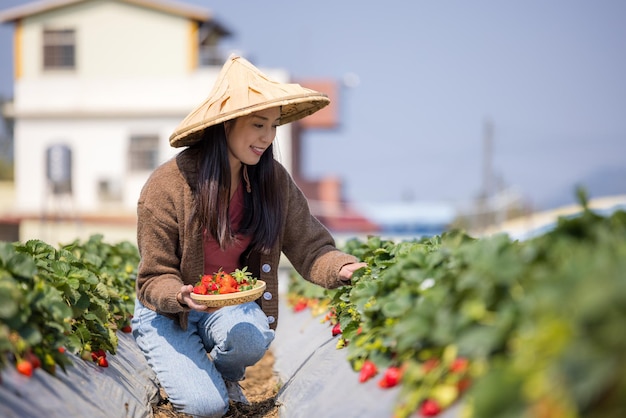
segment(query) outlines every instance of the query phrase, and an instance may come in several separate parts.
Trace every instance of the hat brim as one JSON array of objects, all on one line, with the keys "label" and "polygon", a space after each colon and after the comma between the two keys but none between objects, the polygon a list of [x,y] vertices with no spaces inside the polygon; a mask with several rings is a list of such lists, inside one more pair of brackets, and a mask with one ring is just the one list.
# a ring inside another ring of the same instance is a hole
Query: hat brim
[{"label": "hat brim", "polygon": [[179,147],[190,146],[201,140],[203,131],[207,128],[221,123],[267,109],[277,107],[281,107],[281,113],[279,125],[282,125],[299,120],[314,113],[330,104],[330,100],[327,95],[312,90],[311,93],[307,94],[273,100],[228,112],[195,124],[187,125],[176,131],[171,135],[169,140],[172,147]]},{"label": "hat brim", "polygon": [[209,127],[263,110],[277,107],[281,109],[279,124],[283,125],[297,120],[312,114],[330,104],[330,100],[327,95],[301,86],[294,83],[282,83],[269,78],[244,58],[232,54],[224,65],[208,98],[186,117],[170,137],[170,145],[174,147],[180,147],[192,145],[201,140],[203,131]]}]

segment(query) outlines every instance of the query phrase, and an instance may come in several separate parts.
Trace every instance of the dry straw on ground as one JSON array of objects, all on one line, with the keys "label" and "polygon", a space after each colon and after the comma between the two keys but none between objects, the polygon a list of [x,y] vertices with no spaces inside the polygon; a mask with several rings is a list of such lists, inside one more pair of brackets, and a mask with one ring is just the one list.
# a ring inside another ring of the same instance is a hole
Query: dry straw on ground
[{"label": "dry straw on ground", "polygon": [[[244,393],[250,402],[251,406],[231,403],[230,411],[224,416],[228,418],[278,418],[278,407],[276,403],[276,397],[278,390],[278,380],[274,372],[274,356],[269,350],[266,355],[255,365],[248,368],[246,372],[246,379],[241,382]],[[166,399],[153,408],[154,414],[154,418],[188,418],[191,416],[174,411],[171,404]]]}]

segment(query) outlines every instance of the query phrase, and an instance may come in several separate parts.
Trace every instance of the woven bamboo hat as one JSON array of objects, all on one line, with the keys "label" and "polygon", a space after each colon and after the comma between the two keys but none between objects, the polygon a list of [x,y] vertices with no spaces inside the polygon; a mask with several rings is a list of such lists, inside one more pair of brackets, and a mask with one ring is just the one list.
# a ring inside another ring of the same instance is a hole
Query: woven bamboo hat
[{"label": "woven bamboo hat", "polygon": [[169,141],[172,147],[180,147],[192,145],[202,139],[202,131],[208,127],[262,110],[274,107],[281,107],[280,125],[295,121],[314,113],[329,104],[331,100],[324,94],[295,84],[280,83],[268,77],[261,72],[247,60],[237,55],[231,55],[224,65],[208,98],[185,118],[170,137]]}]

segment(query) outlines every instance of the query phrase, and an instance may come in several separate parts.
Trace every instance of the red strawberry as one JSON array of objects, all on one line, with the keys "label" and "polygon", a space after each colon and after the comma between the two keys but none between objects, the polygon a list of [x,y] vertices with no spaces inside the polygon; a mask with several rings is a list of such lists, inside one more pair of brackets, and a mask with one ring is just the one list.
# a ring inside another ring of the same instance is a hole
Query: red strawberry
[{"label": "red strawberry", "polygon": [[193,287],[193,293],[202,295],[206,295],[208,293],[207,286],[204,284],[200,284]]},{"label": "red strawberry", "polygon": [[371,361],[370,360],[366,360],[363,365],[360,371],[359,378],[359,382],[363,383],[364,382],[368,380],[377,374],[377,368],[375,364]]},{"label": "red strawberry", "polygon": [[426,372],[427,373],[431,371],[439,365],[439,360],[435,358],[432,358],[423,363],[422,367],[425,373]]},{"label": "red strawberry", "polygon": [[219,288],[219,294],[224,294],[233,293],[237,292],[237,291],[236,287],[234,287],[227,285],[223,285],[223,286]]},{"label": "red strawberry", "polygon": [[126,325],[121,328],[122,332],[127,333],[131,333],[132,331],[132,327],[130,325]]},{"label": "red strawberry", "polygon": [[211,275],[205,275],[201,277],[201,283],[205,285],[205,286],[209,286],[213,281],[213,276]]},{"label": "red strawberry", "polygon": [[466,371],[468,367],[469,363],[468,359],[461,357],[459,357],[454,360],[450,367],[450,371],[457,373],[462,373]]},{"label": "red strawberry", "polygon": [[398,367],[393,366],[388,368],[383,376],[378,383],[379,387],[384,388],[389,388],[397,385],[400,381],[402,377],[402,370]]},{"label": "red strawberry", "polygon": [[109,365],[107,360],[106,357],[99,357],[97,362],[98,366],[103,367],[108,367]]},{"label": "red strawberry", "polygon": [[460,393],[461,393],[467,390],[471,385],[471,381],[469,378],[465,377],[466,378],[462,378],[457,384],[457,388]]},{"label": "red strawberry", "polygon": [[231,274],[225,273],[222,276],[222,283],[226,286],[233,288],[233,289],[237,289],[238,284],[236,280]]},{"label": "red strawberry", "polygon": [[332,329],[332,335],[335,336],[341,334],[342,332],[341,328],[340,323],[336,323]]},{"label": "red strawberry", "polygon": [[308,307],[307,302],[304,300],[299,300],[293,308],[294,312],[298,312],[302,311]]},{"label": "red strawberry", "polygon": [[62,346],[58,347],[58,352],[62,354],[64,354],[66,352],[66,348]]},{"label": "red strawberry", "polygon": [[422,404],[419,411],[421,415],[426,416],[434,416],[438,415],[441,411],[441,409],[438,403],[434,400],[430,399],[426,399]]},{"label": "red strawberry", "polygon": [[32,367],[35,369],[41,367],[41,362],[39,358],[39,357],[30,351],[27,351],[25,355],[25,360],[26,360],[31,363]]},{"label": "red strawberry", "polygon": [[106,353],[105,351],[101,349],[97,349],[97,350],[91,352],[91,357],[94,362],[98,362],[101,358],[106,358]]},{"label": "red strawberry", "polygon": [[19,373],[28,377],[31,377],[33,373],[34,368],[30,361],[22,359],[23,360],[19,360],[16,364],[16,368]]}]

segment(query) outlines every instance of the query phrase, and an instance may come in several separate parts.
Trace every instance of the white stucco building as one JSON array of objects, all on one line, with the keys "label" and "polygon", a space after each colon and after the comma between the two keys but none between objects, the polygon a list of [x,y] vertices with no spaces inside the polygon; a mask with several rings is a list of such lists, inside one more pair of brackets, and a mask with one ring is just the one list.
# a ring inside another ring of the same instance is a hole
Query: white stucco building
[{"label": "white stucco building", "polygon": [[[179,151],[169,146],[169,136],[184,117],[207,97],[228,52],[219,53],[219,41],[230,32],[213,18],[208,10],[168,0],[44,0],[0,11],[0,22],[14,25],[14,101],[4,111],[14,118],[15,201],[13,210],[22,215],[40,216],[52,212],[61,215],[70,210],[79,216],[107,213],[124,213],[134,215],[138,193],[151,171]],[[278,136],[279,160],[291,169],[291,130],[281,126]],[[285,70],[261,69],[270,76],[281,81],[289,80]]]}]

